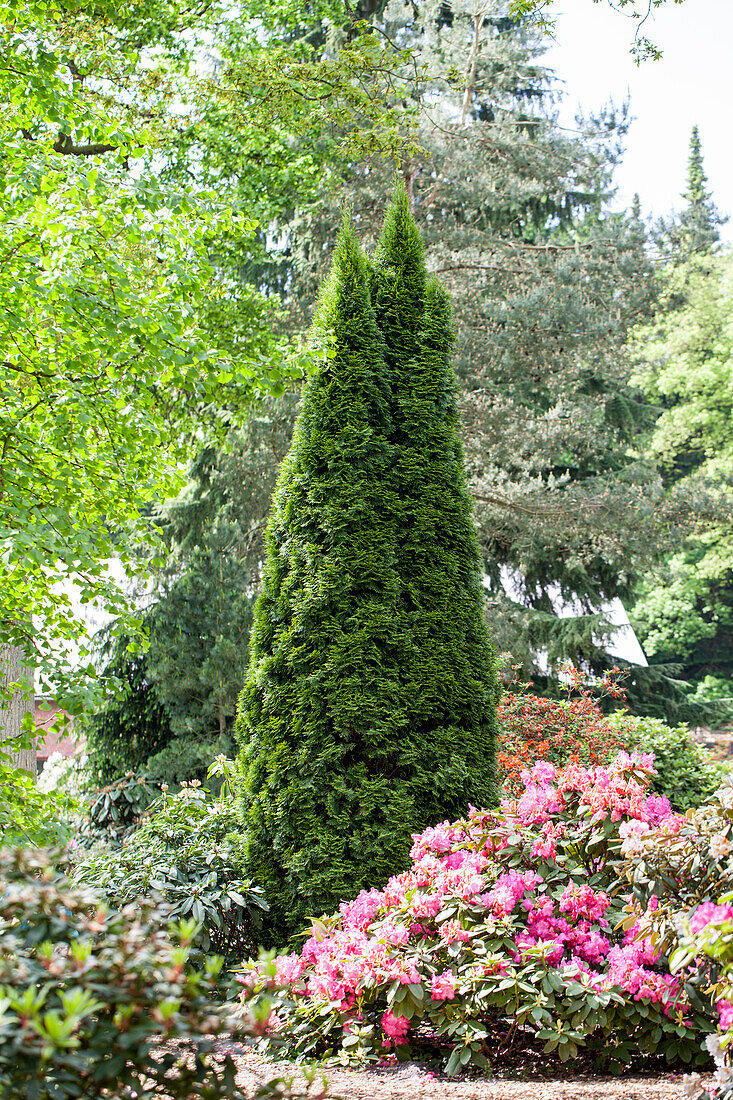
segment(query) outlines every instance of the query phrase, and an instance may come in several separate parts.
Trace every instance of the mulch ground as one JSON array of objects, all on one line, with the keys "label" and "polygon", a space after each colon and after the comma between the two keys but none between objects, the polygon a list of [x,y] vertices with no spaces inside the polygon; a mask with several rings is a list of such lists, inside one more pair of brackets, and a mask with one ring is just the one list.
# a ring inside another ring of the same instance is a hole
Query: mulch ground
[{"label": "mulch ground", "polygon": [[[531,1065],[524,1068],[522,1079],[449,1079],[418,1063],[406,1063],[393,1066],[383,1066],[356,1071],[327,1067],[323,1072],[328,1082],[327,1096],[333,1100],[480,1100],[682,1100],[682,1072],[661,1072],[652,1076],[630,1076],[614,1077],[587,1073],[550,1079],[533,1075]],[[237,1057],[239,1083],[252,1091],[276,1077],[292,1078],[294,1086],[305,1091],[307,1084],[296,1068],[281,1062],[273,1062],[250,1053]],[[309,1095],[316,1099],[322,1092],[322,1078],[318,1077],[310,1086]]]}]

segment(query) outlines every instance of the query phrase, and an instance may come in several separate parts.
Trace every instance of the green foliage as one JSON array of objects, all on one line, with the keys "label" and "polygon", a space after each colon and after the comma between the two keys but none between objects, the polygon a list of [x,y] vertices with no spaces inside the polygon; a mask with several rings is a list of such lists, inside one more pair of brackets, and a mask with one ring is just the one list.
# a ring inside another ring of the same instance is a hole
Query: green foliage
[{"label": "green foliage", "polygon": [[262,914],[267,908],[260,890],[243,877],[242,845],[239,821],[232,798],[213,800],[195,780],[174,796],[164,792],[137,829],[126,837],[118,849],[95,850],[76,868],[75,879],[89,886],[114,909],[151,896],[167,904],[171,920],[192,919],[197,923],[191,941],[196,955],[217,953],[232,963],[257,947]]},{"label": "green foliage", "polygon": [[[103,673],[103,682],[111,683],[114,692],[101,708],[83,720],[91,773],[103,783],[109,783],[130,771],[139,772],[144,771],[150,758],[164,750],[172,738],[169,714],[158,697],[149,675],[147,653],[128,651],[130,639],[123,634],[120,638],[110,638],[108,646],[111,652]],[[183,777],[189,778],[187,771]]]},{"label": "green foliage", "polygon": [[71,837],[76,806],[75,801],[63,792],[54,791],[46,792],[39,789],[34,776],[24,769],[14,766],[11,757],[11,750],[15,752],[33,747],[33,739],[30,733],[23,732],[20,738],[9,740],[4,737],[0,738],[0,834],[3,844],[19,844],[31,847],[51,846],[66,843]]},{"label": "green foliage", "polygon": [[[374,16],[377,32],[410,50],[401,72],[414,65],[421,79],[397,90],[410,106],[406,121],[425,152],[399,163],[430,263],[451,295],[456,335],[453,359],[460,384],[461,432],[488,588],[488,617],[496,646],[522,661],[525,677],[539,684],[549,663],[553,672],[569,659],[600,672],[612,664],[606,643],[614,630],[608,604],[615,598],[628,601],[637,581],[669,546],[690,510],[665,499],[660,473],[645,447],[656,410],[630,378],[632,364],[625,345],[629,326],[648,314],[654,289],[642,220],[637,213],[613,214],[606,204],[628,120],[622,111],[587,120],[572,134],[556,125],[552,103],[559,90],[541,58],[544,39],[525,23],[513,24],[500,0],[485,6],[480,21],[470,0],[429,0],[414,7],[391,0]],[[334,194],[315,204],[302,204],[287,226],[287,247],[273,252],[278,265],[266,284],[282,296],[292,328],[303,327],[334,244],[340,203],[351,208],[365,242],[377,244],[384,199],[391,185],[391,165],[351,161],[334,166]],[[558,615],[559,601],[573,608],[573,618]]]},{"label": "green foliage", "polygon": [[127,772],[124,777],[96,792],[90,801],[86,816],[80,827],[80,841],[87,846],[99,840],[117,846],[138,829],[145,815],[159,794],[158,788],[150,784],[144,776]]},{"label": "green foliage", "polygon": [[[105,567],[115,553],[132,566],[131,544],[153,533],[142,511],[151,498],[170,496],[179,489],[192,442],[222,441],[258,389],[279,389],[290,370],[288,345],[273,336],[271,309],[258,290],[241,279],[241,259],[253,245],[255,224],[241,193],[233,205],[219,158],[210,189],[202,181],[202,134],[209,123],[222,137],[227,119],[250,164],[267,152],[251,193],[276,194],[288,178],[287,154],[299,143],[311,190],[325,169],[304,135],[327,127],[335,112],[370,149],[395,148],[393,111],[383,108],[379,85],[365,79],[394,51],[361,32],[340,47],[311,49],[292,40],[301,5],[256,5],[243,16],[224,4],[150,0],[130,5],[82,0],[69,6],[22,1],[2,4],[0,224],[4,250],[0,282],[0,339],[5,350],[0,378],[0,591],[0,639],[33,652],[40,683],[52,686],[67,709],[80,710],[79,692],[95,687],[84,631],[60,582],[73,580],[83,604],[99,600],[122,617],[116,629],[135,634],[140,624],[127,595]],[[81,642],[82,661],[75,675],[64,666],[66,642]]]},{"label": "green foliage", "polygon": [[667,797],[674,809],[683,812],[709,801],[730,773],[730,766],[715,760],[709,750],[696,741],[687,725],[682,724],[672,727],[659,718],[634,716],[622,711],[608,716],[606,720],[611,728],[628,748],[654,753],[656,774],[652,786],[656,792]]},{"label": "green foliage", "polygon": [[190,465],[188,483],[178,497],[155,509],[154,521],[166,548],[164,565],[151,563],[155,580],[152,603],[145,616],[149,645],[144,653],[129,653],[125,637],[109,641],[103,679],[113,697],[87,721],[87,739],[94,769],[107,782],[129,769],[143,771],[152,779],[170,784],[205,777],[207,765],[214,754],[231,751],[233,723],[243,664],[247,655],[253,596],[261,568],[263,519],[271,498],[279,462],[290,441],[292,392],[278,400],[259,400],[244,428],[232,434],[224,449],[204,448]]},{"label": "green foliage", "polygon": [[655,242],[673,263],[687,262],[693,257],[711,253],[716,250],[720,242],[719,227],[729,220],[720,214],[713,202],[707,187],[707,177],[704,170],[698,126],[694,125],[691,133],[687,177],[687,186],[682,196],[686,201],[686,206],[678,216],[668,220],[662,219],[654,230]]},{"label": "green foliage", "polygon": [[[314,340],[323,362],[307,385],[290,452],[283,463],[273,505],[262,594],[256,607],[249,675],[241,696],[237,728],[244,772],[244,811],[250,834],[248,864],[272,907],[271,938],[291,935],[305,915],[334,905],[361,884],[382,880],[405,862],[414,830],[472,803],[494,802],[496,669],[482,622],[478,562],[455,429],[454,387],[448,359],[450,340],[445,299],[438,287],[426,292],[423,253],[402,197],[389,218],[376,268],[373,272],[348,226],[342,233],[315,321]],[[410,543],[410,557],[403,556],[401,544],[408,516],[422,525],[436,542]],[[436,498],[446,512],[445,522],[437,513]]]},{"label": "green foliage", "polygon": [[108,911],[93,892],[68,880],[63,859],[52,860],[48,854],[6,850],[0,853],[0,1095],[33,1097],[37,1100],[93,1100],[134,1095],[144,1100],[164,1095],[172,1100],[245,1100],[235,1081],[235,1069],[230,1055],[217,1052],[222,1035],[241,1040],[252,1034],[253,1020],[235,1019],[214,1000],[222,959],[210,958],[202,971],[188,965],[195,920],[169,925],[166,912],[151,903],[130,905],[119,912]]},{"label": "green foliage", "polygon": [[729,256],[704,256],[668,269],[660,311],[651,324],[635,333],[636,348],[641,362],[638,378],[661,408],[651,445],[665,472],[671,493],[702,498],[702,515],[694,530],[675,553],[669,556],[660,577],[649,578],[633,611],[646,648],[656,661],[676,663],[680,668],[680,677],[697,687],[709,676],[729,681],[733,654],[733,541],[731,480],[733,476],[733,451],[729,427],[733,409],[733,328],[731,321],[733,262]]}]

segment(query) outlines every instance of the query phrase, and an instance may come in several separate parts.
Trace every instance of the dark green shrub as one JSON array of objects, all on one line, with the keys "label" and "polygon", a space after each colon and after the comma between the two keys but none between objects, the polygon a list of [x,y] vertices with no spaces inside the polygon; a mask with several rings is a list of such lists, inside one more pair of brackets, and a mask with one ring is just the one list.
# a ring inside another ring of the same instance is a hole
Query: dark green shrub
[{"label": "dark green shrub", "polygon": [[407,865],[412,833],[432,822],[495,801],[496,669],[483,622],[479,560],[456,430],[455,384],[448,357],[451,339],[447,301],[439,286],[426,286],[422,248],[402,197],[390,215],[376,270],[372,270],[348,227],[342,234],[313,328],[323,366],[309,380],[290,452],[284,462],[273,503],[262,594],[255,610],[249,675],[241,696],[237,732],[243,751],[245,823],[250,835],[249,866],[273,909],[268,931],[273,940],[292,934],[306,915],[335,907],[341,899]]},{"label": "dark green shrub", "polygon": [[653,789],[668,798],[673,808],[681,812],[698,807],[710,800],[730,772],[730,766],[715,760],[711,753],[694,738],[688,726],[683,724],[672,727],[660,719],[630,715],[624,712],[618,712],[608,717],[608,722],[627,747],[654,753],[656,776],[653,782]]},{"label": "dark green shrub", "polygon": [[235,1087],[232,1057],[217,1051],[218,1039],[228,1033],[238,1040],[252,1033],[252,1020],[235,1019],[213,1000],[222,959],[209,959],[201,972],[187,965],[194,922],[169,927],[165,911],[152,905],[132,905],[116,913],[107,911],[88,888],[72,884],[47,853],[5,850],[0,853],[0,1095],[11,1100],[119,1100],[164,1097],[168,1100],[234,1100],[244,1095]]},{"label": "dark green shrub", "polygon": [[76,869],[76,879],[90,886],[115,909],[139,899],[156,898],[167,903],[171,919],[193,918],[198,926],[191,940],[196,952],[221,954],[229,962],[240,960],[257,945],[266,904],[259,889],[243,876],[240,825],[232,798],[212,801],[207,791],[194,781],[175,795],[164,794],[140,828],[128,836],[119,849],[96,851]]},{"label": "dark green shrub", "polygon": [[160,793],[160,788],[150,783],[145,776],[128,772],[125,776],[97,791],[92,798],[80,829],[79,838],[83,846],[89,846],[98,840],[113,845],[119,845],[140,826],[144,816]]}]

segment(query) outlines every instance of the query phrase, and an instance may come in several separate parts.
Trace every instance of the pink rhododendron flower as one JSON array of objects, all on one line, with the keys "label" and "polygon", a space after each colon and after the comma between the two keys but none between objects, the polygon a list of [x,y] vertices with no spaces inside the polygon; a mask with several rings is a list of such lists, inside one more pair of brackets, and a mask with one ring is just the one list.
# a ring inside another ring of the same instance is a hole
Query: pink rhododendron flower
[{"label": "pink rhododendron flower", "polygon": [[396,1015],[390,1011],[385,1011],[381,1018],[381,1023],[384,1033],[397,1045],[404,1045],[407,1041],[407,1035],[410,1029],[410,1023],[409,1019],[401,1015]]},{"label": "pink rhododendron flower", "polygon": [[694,933],[699,931],[711,923],[719,923],[725,921],[733,920],[733,907],[728,904],[717,905],[710,902],[705,902],[697,907],[689,922],[690,930]]},{"label": "pink rhododendron flower", "polygon": [[438,926],[438,933],[442,940],[449,944],[453,942],[460,941],[467,942],[470,938],[470,932],[464,928],[458,920],[449,920]]},{"label": "pink rhododendron flower", "polygon": [[725,999],[717,1000],[716,1008],[717,1008],[719,1019],[719,1025],[721,1030],[726,1030],[733,1026],[733,1003]]},{"label": "pink rhododendron flower", "polygon": [[434,1000],[453,1000],[455,996],[455,976],[452,971],[448,970],[432,976],[431,989],[431,998]]},{"label": "pink rhododendron flower", "polygon": [[276,969],[276,979],[278,983],[285,984],[293,983],[299,979],[301,975],[303,967],[303,962],[300,956],[293,954],[285,956],[278,956],[275,961]]},{"label": "pink rhododendron flower", "polygon": [[[383,889],[365,890],[340,906],[338,917],[323,935],[308,937],[300,953],[280,956],[275,963],[277,981],[289,987],[280,1012],[281,1034],[302,1017],[300,1005],[311,1019],[338,1013],[346,1034],[359,1013],[370,1013],[395,991],[394,983],[430,990],[430,1000],[414,997],[411,1019],[386,1010],[381,1018],[384,1041],[405,1044],[411,1025],[417,1030],[426,1004],[439,1020],[444,1002],[450,1019],[449,1002],[460,1000],[460,1011],[476,1012],[475,994],[494,993],[504,974],[514,980],[519,967],[527,967],[530,977],[548,969],[559,977],[558,1010],[562,1017],[562,983],[578,983],[590,992],[611,992],[614,999],[654,1005],[676,1022],[687,1009],[683,980],[667,973],[649,937],[638,939],[638,924],[623,934],[617,926],[624,902],[603,889],[594,889],[582,877],[595,867],[612,872],[619,844],[639,843],[655,829],[654,842],[678,835],[684,819],[671,811],[667,800],[648,793],[644,772],[652,768],[650,756],[622,754],[603,767],[585,767],[575,762],[563,768],[542,761],[526,772],[524,794],[502,804],[502,811],[473,809],[464,821],[439,824],[413,837],[411,868],[392,877]],[[715,921],[733,919],[733,906],[703,903],[691,917],[693,932]],[[576,856],[601,823],[615,822],[606,847],[591,848],[590,866]],[[258,989],[256,964],[243,979],[245,1002]],[[733,1027],[733,1006],[721,1001],[720,1015]],[[652,1016],[639,1016],[639,1027],[652,1026]],[[653,911],[659,901],[652,897],[647,910]]]}]

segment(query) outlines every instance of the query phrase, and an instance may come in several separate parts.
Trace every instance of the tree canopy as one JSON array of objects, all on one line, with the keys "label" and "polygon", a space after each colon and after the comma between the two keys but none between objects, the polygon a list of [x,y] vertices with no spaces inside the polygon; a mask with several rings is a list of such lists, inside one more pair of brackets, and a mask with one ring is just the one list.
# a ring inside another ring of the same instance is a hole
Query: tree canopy
[{"label": "tree canopy", "polygon": [[[362,36],[314,51],[291,34],[301,9],[285,5],[272,19],[256,6],[235,10],[206,0],[190,6],[176,0],[148,0],[141,4],[24,2],[2,4],[0,223],[0,323],[4,354],[0,379],[0,641],[24,649],[43,685],[59,687],[65,649],[84,635],[71,607],[70,583],[84,603],[99,601],[120,614],[119,630],[136,631],[136,616],[106,567],[113,554],[129,561],[131,544],[151,533],[142,511],[149,501],[173,495],[183,484],[186,460],[205,441],[220,442],[245,414],[255,390],[277,389],[292,366],[287,345],[273,336],[273,321],[258,288],[242,283],[237,266],[260,213],[202,186],[194,170],[201,149],[191,137],[215,109],[235,117],[251,162],[254,142],[269,150],[256,184],[285,192],[293,178],[285,156],[310,128],[326,131],[334,112],[354,135],[376,145],[390,142],[390,123],[379,105],[378,80],[367,86],[357,78],[380,64],[380,46]],[[73,709],[88,671],[83,643],[81,675],[66,680],[63,703]],[[188,170],[174,181],[166,166],[187,158]],[[281,43],[263,42],[263,28],[278,28]],[[237,35],[237,64],[228,46]]]}]

